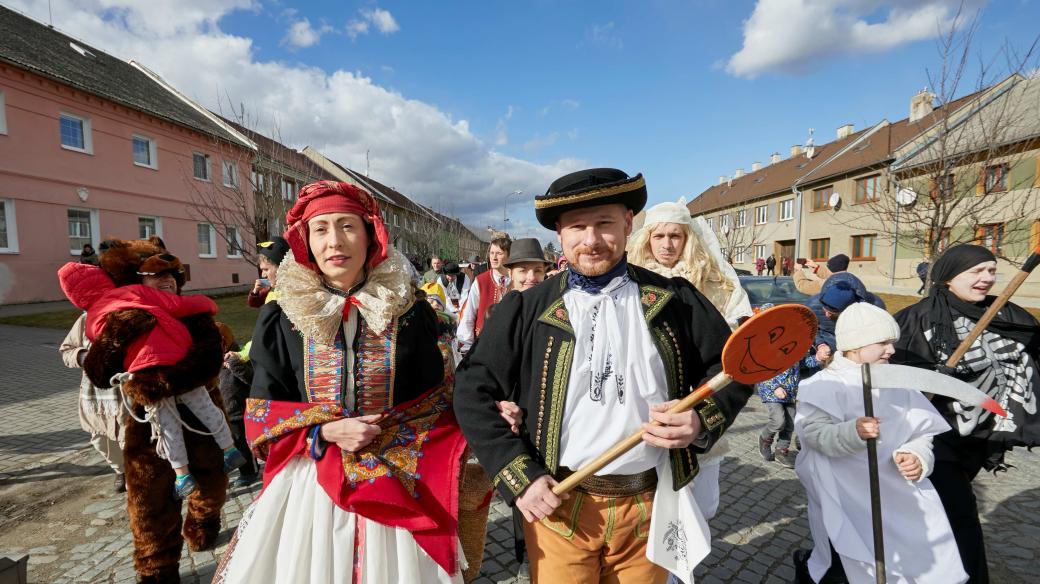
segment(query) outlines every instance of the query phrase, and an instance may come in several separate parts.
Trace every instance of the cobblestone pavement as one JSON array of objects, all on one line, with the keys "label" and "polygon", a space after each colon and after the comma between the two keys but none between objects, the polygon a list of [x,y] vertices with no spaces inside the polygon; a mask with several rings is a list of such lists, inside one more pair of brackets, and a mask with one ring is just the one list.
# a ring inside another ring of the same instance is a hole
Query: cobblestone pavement
[{"label": "cobblestone pavement", "polygon": [[[58,331],[0,326],[0,490],[1,503],[14,486],[27,480],[42,481],[71,474],[83,476],[102,487],[90,503],[77,512],[78,520],[40,524],[50,534],[50,545],[0,550],[0,554],[15,557],[30,553],[30,582],[133,583],[132,549],[123,497],[107,494],[107,472],[79,429],[75,406],[78,371],[64,369],[55,351],[63,335]],[[804,493],[793,471],[758,457],[756,432],[765,418],[765,410],[754,397],[731,430],[731,451],[722,465],[720,511],[711,522],[714,543],[712,553],[697,571],[697,582],[779,583],[792,581],[791,553],[797,548],[810,546]],[[1004,584],[1024,584],[1040,556],[1040,457],[1018,450],[1009,459],[1017,468],[1000,476],[984,475],[976,481],[990,560],[992,580]],[[480,584],[525,582],[516,576],[520,568],[512,557],[512,524],[509,509],[498,499],[492,504]],[[215,551],[185,554],[180,565],[184,583],[209,583],[216,563],[242,513],[258,488],[233,490],[224,511],[225,527]]]}]

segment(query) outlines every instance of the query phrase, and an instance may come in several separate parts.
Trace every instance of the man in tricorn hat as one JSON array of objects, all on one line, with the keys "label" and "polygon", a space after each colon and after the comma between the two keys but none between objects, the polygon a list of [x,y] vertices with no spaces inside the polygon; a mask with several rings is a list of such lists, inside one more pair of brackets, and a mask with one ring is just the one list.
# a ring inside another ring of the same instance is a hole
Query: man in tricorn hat
[{"label": "man in tricorn hat", "polygon": [[[624,251],[634,215],[646,204],[647,193],[642,175],[631,177],[617,169],[592,169],[569,174],[555,181],[534,203],[540,224],[556,231],[571,268],[529,290],[504,297],[456,377],[455,410],[464,433],[504,499],[522,513],[533,582],[551,582],[568,573],[575,582],[665,582],[668,571],[647,557],[651,509],[668,503],[674,509],[697,471],[697,456],[712,448],[752,393],[747,386],[733,385],[686,413],[670,414],[665,410],[721,368],[721,351],[730,331],[723,317],[702,294],[682,279],[668,279],[627,263]],[[581,483],[567,498],[552,493],[553,485],[641,427],[647,431],[641,444]],[[683,542],[683,577],[687,578],[710,542]],[[516,434],[499,411],[499,402],[514,396],[525,417]],[[654,528],[671,529],[676,520],[668,515]],[[697,506],[686,499],[683,509]]]}]

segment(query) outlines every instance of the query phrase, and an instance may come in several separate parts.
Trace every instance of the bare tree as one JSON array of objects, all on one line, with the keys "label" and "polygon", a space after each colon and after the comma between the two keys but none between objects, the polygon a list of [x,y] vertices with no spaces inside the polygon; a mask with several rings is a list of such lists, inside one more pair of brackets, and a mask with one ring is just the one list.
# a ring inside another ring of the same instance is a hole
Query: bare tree
[{"label": "bare tree", "polygon": [[724,257],[728,263],[733,264],[737,258],[747,258],[753,255],[754,245],[761,243],[761,226],[754,220],[753,207],[746,205],[741,206],[731,209],[716,218],[719,223],[714,226]]},{"label": "bare tree", "polygon": [[973,58],[972,42],[978,29],[978,17],[969,18],[959,13],[937,42],[941,61],[938,71],[928,71],[929,87],[915,98],[926,114],[916,121],[912,111],[910,123],[918,135],[906,145],[892,144],[897,149],[886,179],[857,189],[856,201],[842,217],[842,223],[859,227],[869,224],[877,228],[878,238],[925,258],[934,258],[948,246],[961,242],[975,242],[987,246],[1003,257],[1005,247],[1028,238],[1040,206],[1035,195],[1036,154],[1024,155],[1039,148],[1036,137],[1040,131],[1040,78],[1035,77],[1037,40],[1023,52],[1005,43],[994,59]]}]

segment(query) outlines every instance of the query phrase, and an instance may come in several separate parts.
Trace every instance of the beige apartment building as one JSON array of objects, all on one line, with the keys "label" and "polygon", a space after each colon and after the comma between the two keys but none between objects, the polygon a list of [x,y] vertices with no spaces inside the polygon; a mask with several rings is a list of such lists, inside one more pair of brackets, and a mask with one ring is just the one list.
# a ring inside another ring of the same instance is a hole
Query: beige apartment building
[{"label": "beige apartment building", "polygon": [[[755,258],[776,254],[778,271],[782,259],[809,258],[821,262],[841,252],[852,258],[849,269],[872,288],[913,293],[921,286],[915,268],[953,243],[970,241],[989,246],[1000,256],[1000,279],[1006,281],[1029,252],[1040,242],[1040,177],[1040,77],[1013,76],[996,85],[935,108],[933,95],[925,90],[910,99],[910,117],[891,123],[885,120],[858,132],[850,125],[839,127],[833,142],[793,146],[785,159],[775,152],[767,165],[753,164],[750,173],[738,168],[732,177],[718,177],[720,181],[688,204],[691,214],[703,216],[715,230],[733,266],[754,272]],[[1040,297],[1040,285],[1027,284],[1019,294]]]}]

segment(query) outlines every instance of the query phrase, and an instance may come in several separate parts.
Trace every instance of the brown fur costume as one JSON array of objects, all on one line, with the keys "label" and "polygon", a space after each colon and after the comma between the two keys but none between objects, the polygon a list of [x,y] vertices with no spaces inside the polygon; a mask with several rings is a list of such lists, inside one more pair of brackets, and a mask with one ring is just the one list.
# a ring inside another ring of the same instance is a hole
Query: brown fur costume
[{"label": "brown fur costume", "polygon": [[[182,531],[181,501],[174,497],[175,473],[168,461],[159,458],[152,441],[150,425],[129,419],[126,427],[124,452],[128,512],[134,540],[134,560],[140,583],[179,583],[179,563],[184,539],[193,552],[214,547],[220,528],[220,513],[225,502],[228,480],[223,470],[223,454],[211,436],[201,435],[187,429],[183,432],[191,471],[200,486],[188,499],[188,508]],[[216,382],[222,361],[222,339],[211,315],[196,315],[182,320],[190,332],[193,343],[184,359],[174,365],[149,368],[138,372],[121,386],[124,393],[133,404],[134,415],[143,419],[143,407],[201,386],[207,387],[214,402],[223,408]],[[104,332],[93,344],[84,361],[84,369],[91,381],[101,387],[109,386],[112,375],[121,372],[126,350],[131,341],[155,326],[155,318],[142,309],[115,311],[107,317]],[[147,240],[126,241],[110,240],[102,244],[101,265],[118,285],[141,283],[142,264],[161,265],[164,271],[180,264],[166,249],[161,239],[154,236]],[[179,412],[186,423],[196,429],[206,429],[186,408],[180,407]],[[183,267],[175,275],[179,288],[184,282]]]}]

